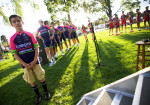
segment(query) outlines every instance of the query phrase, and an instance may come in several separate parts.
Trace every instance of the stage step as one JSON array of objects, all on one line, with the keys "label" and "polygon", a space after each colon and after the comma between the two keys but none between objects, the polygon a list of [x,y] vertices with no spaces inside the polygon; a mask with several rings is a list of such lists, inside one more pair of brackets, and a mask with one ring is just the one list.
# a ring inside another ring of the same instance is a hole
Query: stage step
[{"label": "stage step", "polygon": [[134,97],[133,102],[133,104],[131,105],[150,105],[150,98],[149,100],[150,96],[150,74],[143,74],[139,75],[139,76],[136,88]]},{"label": "stage step", "polygon": [[132,105],[133,95],[126,93],[110,89],[103,89],[103,90],[99,96],[98,97],[93,104],[94,105]]}]

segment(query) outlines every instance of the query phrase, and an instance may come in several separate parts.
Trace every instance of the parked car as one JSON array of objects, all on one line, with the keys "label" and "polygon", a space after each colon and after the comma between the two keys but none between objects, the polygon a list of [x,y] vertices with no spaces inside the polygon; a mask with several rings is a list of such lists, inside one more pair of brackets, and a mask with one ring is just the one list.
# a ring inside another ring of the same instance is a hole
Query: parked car
[{"label": "parked car", "polygon": [[81,32],[81,30],[77,30],[77,35],[80,36],[84,33]]}]

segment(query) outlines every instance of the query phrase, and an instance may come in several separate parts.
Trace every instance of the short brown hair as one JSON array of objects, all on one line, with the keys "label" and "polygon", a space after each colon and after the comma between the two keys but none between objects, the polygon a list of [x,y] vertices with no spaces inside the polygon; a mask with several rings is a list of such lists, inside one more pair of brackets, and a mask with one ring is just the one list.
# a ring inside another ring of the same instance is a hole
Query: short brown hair
[{"label": "short brown hair", "polygon": [[11,19],[14,18],[18,17],[21,21],[22,20],[21,16],[14,14],[15,15],[11,15],[9,18],[9,22],[11,23]]}]

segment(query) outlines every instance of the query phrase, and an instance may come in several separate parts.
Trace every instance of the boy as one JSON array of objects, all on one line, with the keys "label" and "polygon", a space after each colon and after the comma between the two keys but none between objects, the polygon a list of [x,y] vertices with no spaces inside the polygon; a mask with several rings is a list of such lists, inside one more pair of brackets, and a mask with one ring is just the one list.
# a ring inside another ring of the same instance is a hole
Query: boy
[{"label": "boy", "polygon": [[136,20],[138,28],[138,31],[141,31],[140,23],[141,19],[141,12],[140,14],[139,9],[136,9],[137,16]]},{"label": "boy", "polygon": [[88,42],[87,33],[86,29],[88,28],[86,27],[85,27],[83,24],[81,29],[85,38],[86,42]]},{"label": "boy", "polygon": [[70,32],[69,33],[70,30],[68,26],[67,26],[65,22],[63,22],[64,27],[63,25],[64,31],[64,33],[62,34],[64,34],[67,39],[68,37],[69,47],[70,49],[71,47],[71,40],[70,42],[71,39],[69,34]]},{"label": "boy", "polygon": [[111,30],[112,32],[112,36],[113,34],[113,27],[114,21],[113,23],[112,15],[109,20],[110,27],[109,28],[109,37],[110,35]]},{"label": "boy", "polygon": [[118,29],[120,26],[119,27],[120,24],[119,23],[120,21],[117,14],[115,14],[114,22],[116,27],[116,36],[120,34],[118,34]]},{"label": "boy", "polygon": [[72,26],[72,32],[71,30],[72,34],[72,39],[75,47],[76,45],[76,41],[77,42],[79,43],[77,45],[80,46],[80,44],[76,31],[77,27],[76,29],[75,25],[72,24],[72,22],[70,22],[71,28]]},{"label": "boy", "polygon": [[143,14],[144,16],[144,21],[145,29],[147,29],[146,22],[148,22],[149,26],[149,30],[150,28],[150,18],[149,13],[150,15],[150,10],[148,10],[149,7],[147,5],[146,9]]},{"label": "boy", "polygon": [[[60,32],[58,28],[55,28],[55,26],[54,22],[51,22],[52,29],[55,30],[55,35],[54,33],[55,39],[57,44],[55,50],[56,50],[56,55],[58,58],[58,52],[57,45],[59,46],[60,52],[62,50],[60,44],[60,37],[58,35]],[[64,55],[63,52],[62,55]]]},{"label": "boy", "polygon": [[[49,66],[51,66],[55,63],[56,63],[55,59],[54,59],[53,55],[50,55],[53,54],[53,47],[52,49],[53,45],[53,40],[54,34],[54,30],[51,29],[48,25],[44,25],[43,20],[39,20],[40,28],[38,28],[36,35],[37,36],[42,39],[44,40],[44,44],[45,50],[47,55],[50,60],[50,62]],[[41,33],[40,34],[40,35],[37,34]],[[51,51],[51,54],[50,53]]]},{"label": "boy", "polygon": [[94,40],[94,31],[93,24],[89,21],[91,20],[88,20],[89,24],[88,25],[90,30],[92,34],[92,40]]},{"label": "boy", "polygon": [[125,25],[125,34],[126,32],[126,23],[127,17],[128,16],[124,15],[124,11],[122,11],[121,22],[122,29],[121,33],[123,33],[123,25]]},{"label": "boy", "polygon": [[133,29],[132,25],[133,23],[133,17],[132,12],[129,12],[129,18],[130,30],[131,28],[130,32],[134,32]]},{"label": "boy", "polygon": [[60,33],[60,41],[61,45],[60,43],[61,47],[61,50],[62,48],[61,53],[65,52],[63,50],[63,45],[62,40],[63,38],[66,48],[66,50],[69,51],[68,46],[66,42],[66,38],[64,34],[63,35],[64,31],[63,26],[60,26],[60,22],[58,20],[57,23],[58,27],[57,28],[59,29]]},{"label": "boy", "polygon": [[[52,57],[53,61],[53,64],[56,63],[55,58],[55,50],[56,44],[54,34],[51,32],[49,32],[51,38],[52,37],[54,38],[50,40],[52,40],[52,46],[50,48],[50,53]],[[48,27],[49,27],[49,23],[46,19],[46,21],[44,21],[44,25]],[[53,29],[49,30],[51,31],[56,31]],[[55,33],[56,32],[54,32],[54,33]]]},{"label": "boy", "polygon": [[36,105],[38,105],[41,101],[41,96],[39,92],[38,88],[36,84],[36,78],[40,81],[44,90],[46,100],[49,100],[50,98],[50,94],[48,92],[47,87],[45,81],[45,73],[43,69],[39,63],[38,58],[38,51],[39,53],[38,47],[39,47],[37,42],[32,33],[31,33],[24,31],[22,26],[23,24],[22,18],[20,16],[16,15],[11,15],[9,18],[9,20],[11,24],[11,26],[15,28],[16,29],[16,33],[10,38],[10,43],[11,51],[16,59],[19,61],[23,68],[24,72],[23,78],[26,82],[30,84],[37,96],[35,101]]}]

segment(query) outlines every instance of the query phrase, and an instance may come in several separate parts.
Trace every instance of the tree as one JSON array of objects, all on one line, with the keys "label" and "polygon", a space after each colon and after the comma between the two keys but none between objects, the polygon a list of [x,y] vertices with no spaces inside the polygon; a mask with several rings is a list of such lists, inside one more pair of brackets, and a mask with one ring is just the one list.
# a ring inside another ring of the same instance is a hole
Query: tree
[{"label": "tree", "polygon": [[[87,2],[88,1],[84,0],[83,4],[82,5],[84,9],[84,10],[88,11],[92,13],[97,12],[105,12],[108,17],[112,16],[112,4],[114,0],[91,0]],[[122,10],[133,9],[139,6],[140,2],[140,0],[122,0],[120,7],[116,12],[116,13]]]},{"label": "tree", "polygon": [[45,3],[47,7],[48,12],[52,14],[51,17],[52,21],[53,20],[55,19],[53,17],[57,15],[54,15],[58,12],[62,12],[60,13],[65,12],[67,13],[68,21],[71,21],[70,13],[70,9],[71,11],[72,9],[76,11],[79,9],[77,8],[78,6],[77,0],[44,0]]},{"label": "tree", "polygon": [[9,11],[9,9],[13,10],[13,12],[21,16],[23,16],[22,8],[21,3],[26,2],[30,4],[33,8],[38,9],[38,6],[34,1],[30,0],[8,0],[6,1],[4,0],[4,2],[1,2],[0,7],[0,17],[4,18],[3,19],[4,24],[9,24],[9,22],[8,18],[4,12],[3,10],[5,6]]},{"label": "tree", "polygon": [[3,36],[0,36],[1,43],[5,45],[5,46],[9,46],[9,44],[7,39],[5,35],[1,35]]}]

